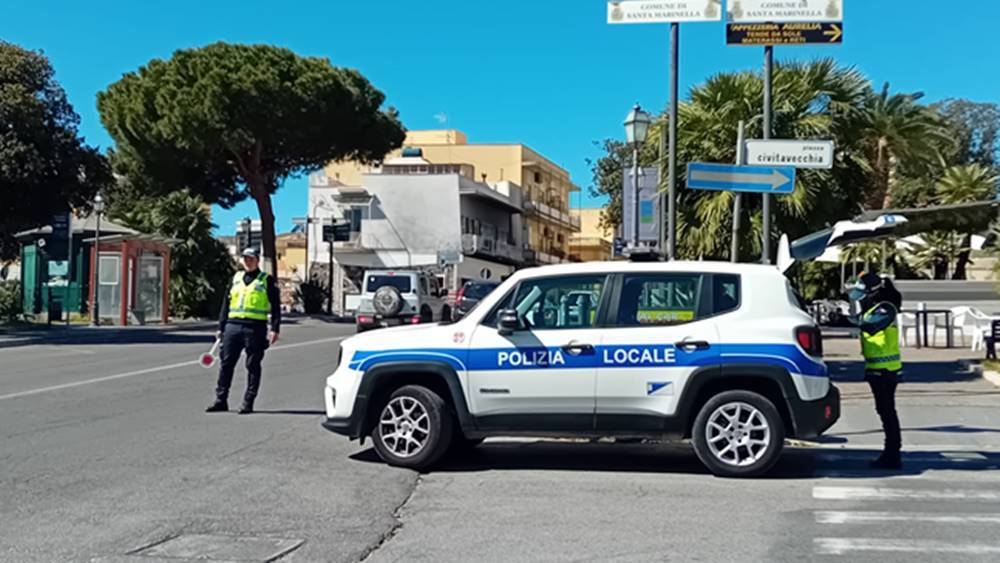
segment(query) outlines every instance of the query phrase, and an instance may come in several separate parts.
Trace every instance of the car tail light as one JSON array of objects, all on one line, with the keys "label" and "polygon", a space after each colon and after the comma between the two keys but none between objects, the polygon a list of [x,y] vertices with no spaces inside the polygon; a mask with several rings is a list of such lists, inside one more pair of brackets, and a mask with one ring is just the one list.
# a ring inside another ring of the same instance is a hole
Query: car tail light
[{"label": "car tail light", "polygon": [[419,324],[421,321],[420,317],[418,316],[414,316],[410,318],[410,324]]},{"label": "car tail light", "polygon": [[369,316],[363,315],[357,317],[357,322],[360,324],[367,324],[373,322],[373,318]]},{"label": "car tail light", "polygon": [[464,284],[459,290],[456,297],[456,303],[461,303],[464,296],[464,288],[465,290]]},{"label": "car tail light", "polygon": [[827,405],[824,412],[824,416],[826,420],[830,420],[832,417],[832,407],[828,405]]},{"label": "car tail light", "polygon": [[822,357],[823,353],[822,336],[820,330],[814,326],[803,326],[796,328],[795,333],[796,341],[809,356]]}]

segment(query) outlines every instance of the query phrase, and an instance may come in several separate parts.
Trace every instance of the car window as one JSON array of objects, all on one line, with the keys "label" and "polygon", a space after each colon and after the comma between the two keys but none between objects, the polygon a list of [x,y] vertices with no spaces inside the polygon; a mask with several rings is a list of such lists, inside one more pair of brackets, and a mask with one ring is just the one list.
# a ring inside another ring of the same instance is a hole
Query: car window
[{"label": "car window", "polygon": [[420,287],[420,293],[425,296],[428,292],[428,283],[426,278],[422,277],[419,279]]},{"label": "car window", "polygon": [[738,309],[740,305],[740,280],[739,276],[730,274],[717,274],[713,276],[713,314],[720,314],[732,311]]},{"label": "car window", "polygon": [[589,328],[596,325],[598,307],[606,280],[604,274],[590,276],[573,276],[535,279],[522,282],[508,306],[518,311],[528,329],[537,329]]},{"label": "car window", "polygon": [[786,292],[789,302],[794,306],[806,312],[810,311],[808,305],[791,283],[790,281],[786,280]]},{"label": "car window", "polygon": [[412,287],[410,278],[406,276],[395,276],[384,274],[368,275],[366,286],[366,292],[374,293],[380,287],[388,285],[396,287],[402,293],[408,293],[412,291]]},{"label": "car window", "polygon": [[481,299],[488,295],[492,290],[496,288],[498,284],[486,283],[468,282],[465,286],[463,293],[463,297],[471,299]]},{"label": "car window", "polygon": [[646,274],[626,275],[623,280],[621,299],[619,303],[617,325],[622,326],[658,326],[682,324],[696,319],[698,314],[702,280],[702,274],[672,273],[663,274]]}]

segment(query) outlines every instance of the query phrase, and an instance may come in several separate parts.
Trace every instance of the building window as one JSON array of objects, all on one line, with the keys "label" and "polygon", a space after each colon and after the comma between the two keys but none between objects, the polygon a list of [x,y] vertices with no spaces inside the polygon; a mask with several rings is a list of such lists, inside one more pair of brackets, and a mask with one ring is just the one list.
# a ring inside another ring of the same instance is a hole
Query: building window
[{"label": "building window", "polygon": [[542,181],[542,176],[540,172],[534,172],[534,182],[540,184]]}]

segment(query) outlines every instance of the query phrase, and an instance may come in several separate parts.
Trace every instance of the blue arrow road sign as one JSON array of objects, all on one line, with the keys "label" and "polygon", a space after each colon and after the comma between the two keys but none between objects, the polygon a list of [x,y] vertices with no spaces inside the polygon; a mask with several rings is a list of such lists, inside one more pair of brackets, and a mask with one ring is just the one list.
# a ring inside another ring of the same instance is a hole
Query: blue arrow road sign
[{"label": "blue arrow road sign", "polygon": [[687,187],[691,189],[736,191],[783,194],[792,193],[794,189],[795,169],[791,167],[744,166],[708,163],[689,163],[687,167]]}]

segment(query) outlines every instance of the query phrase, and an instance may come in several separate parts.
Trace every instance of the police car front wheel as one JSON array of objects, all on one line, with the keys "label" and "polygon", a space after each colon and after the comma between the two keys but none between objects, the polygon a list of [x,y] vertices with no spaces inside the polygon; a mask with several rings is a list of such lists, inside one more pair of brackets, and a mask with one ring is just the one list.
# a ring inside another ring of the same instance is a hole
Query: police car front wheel
[{"label": "police car front wheel", "polygon": [[702,407],[695,421],[693,439],[696,454],[712,473],[720,476],[741,477],[760,475],[770,469],[780,456],[784,439],[784,425],[781,417],[773,403],[762,395],[748,391],[726,391],[713,397]]},{"label": "police car front wheel", "polygon": [[374,447],[381,458],[390,465],[420,469],[431,466],[443,456],[452,442],[453,421],[446,403],[438,394],[423,386],[407,385],[396,390],[390,395],[379,413],[373,431]]}]

